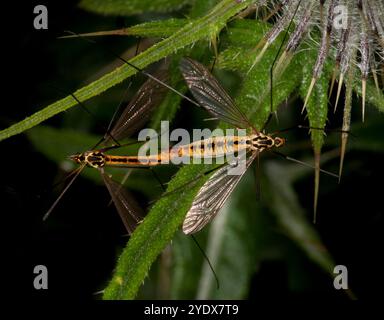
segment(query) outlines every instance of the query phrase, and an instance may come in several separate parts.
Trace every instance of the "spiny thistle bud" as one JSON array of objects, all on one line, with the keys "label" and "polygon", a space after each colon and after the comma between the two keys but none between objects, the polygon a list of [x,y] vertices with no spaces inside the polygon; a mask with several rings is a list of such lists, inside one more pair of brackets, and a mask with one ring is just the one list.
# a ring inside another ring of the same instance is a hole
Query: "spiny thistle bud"
[{"label": "spiny thistle bud", "polygon": [[316,63],[313,68],[312,80],[308,90],[303,109],[304,110],[316,82],[320,76],[327,58],[333,59],[335,63],[334,73],[331,86],[332,91],[335,79],[339,75],[338,88],[335,109],[339,99],[341,88],[348,72],[354,73],[355,68],[360,69],[361,79],[362,115],[363,121],[365,114],[366,84],[368,77],[372,74],[377,90],[381,87],[376,73],[383,73],[384,61],[384,2],[380,0],[329,0],[325,1],[313,0],[286,0],[278,2],[272,1],[277,18],[273,28],[264,37],[260,54],[256,58],[254,65],[258,62],[266,50],[289,25],[293,18],[295,27],[288,40],[284,50],[275,68],[281,67],[293,54],[304,41],[313,41],[311,35],[315,32],[320,32],[320,40],[316,45],[318,50]]}]

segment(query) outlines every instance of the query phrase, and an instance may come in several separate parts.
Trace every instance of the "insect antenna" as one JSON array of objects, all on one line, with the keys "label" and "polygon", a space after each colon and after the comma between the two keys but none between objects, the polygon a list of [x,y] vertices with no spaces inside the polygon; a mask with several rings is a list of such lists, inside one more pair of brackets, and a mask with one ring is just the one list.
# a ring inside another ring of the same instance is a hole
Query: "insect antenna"
[{"label": "insect antenna", "polygon": [[294,162],[319,171],[328,175],[334,177],[338,179],[339,177],[340,176],[336,174],[331,172],[317,167],[307,163],[294,158],[288,156],[280,152],[274,151],[270,151],[270,152],[286,159],[287,160]]},{"label": "insect antenna", "polygon": [[334,128],[324,128],[308,126],[298,124],[300,125],[297,125],[282,129],[276,131],[269,134],[271,136],[273,136],[280,133],[290,131],[294,129],[302,129],[315,130],[319,130],[325,132],[335,132],[349,134],[354,137],[356,138],[356,135],[352,134],[350,130],[345,130]]},{"label": "insect antenna", "polygon": [[74,175],[67,185],[66,186],[62,191],[59,196],[51,206],[47,212],[45,214],[42,219],[44,221],[48,218],[50,214],[62,198],[66,192],[70,187],[82,171],[85,167],[85,165],[83,165],[74,171]]}]

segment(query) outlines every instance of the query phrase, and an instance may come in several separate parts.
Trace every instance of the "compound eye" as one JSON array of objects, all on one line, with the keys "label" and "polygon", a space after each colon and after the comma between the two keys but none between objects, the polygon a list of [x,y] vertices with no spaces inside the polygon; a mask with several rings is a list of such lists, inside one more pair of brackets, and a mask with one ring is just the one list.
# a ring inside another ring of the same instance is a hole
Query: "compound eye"
[{"label": "compound eye", "polygon": [[77,163],[81,163],[84,159],[84,158],[83,154],[78,153],[73,155],[72,155],[68,158],[71,158],[69,159]]},{"label": "compound eye", "polygon": [[280,146],[284,145],[285,141],[285,139],[283,138],[278,138],[278,146]]}]

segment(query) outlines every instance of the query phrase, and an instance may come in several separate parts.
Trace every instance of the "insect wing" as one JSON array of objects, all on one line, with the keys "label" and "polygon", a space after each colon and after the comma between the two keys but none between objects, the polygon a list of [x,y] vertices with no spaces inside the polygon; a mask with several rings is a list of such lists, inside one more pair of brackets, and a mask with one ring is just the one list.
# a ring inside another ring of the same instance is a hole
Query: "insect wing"
[{"label": "insect wing", "polygon": [[[142,128],[149,119],[154,108],[159,105],[164,98],[168,90],[166,87],[152,79],[150,77],[140,88],[123,112],[109,134],[105,139],[105,143],[109,143],[111,139],[118,140],[123,139],[130,136],[139,129]],[[156,77],[162,82],[166,83],[168,78],[166,75],[157,74]]]},{"label": "insect wing", "polygon": [[239,128],[250,128],[252,126],[243,113],[237,107],[230,96],[226,92],[211,73],[207,69],[205,66],[189,58],[183,58],[180,64],[180,68],[184,78],[190,90],[197,102],[209,112],[216,117]]},{"label": "insect wing", "polygon": [[106,174],[102,172],[102,175],[104,182],[107,187],[110,194],[120,216],[129,234],[131,234],[142,220],[144,216],[144,213],[138,204],[134,199],[132,195],[118,183],[113,180]]},{"label": "insect wing", "polygon": [[258,154],[255,150],[246,161],[245,168],[236,175],[229,175],[228,172],[234,165],[234,163],[230,163],[221,168],[210,177],[201,188],[194,200],[190,209],[187,214],[183,224],[183,232],[186,234],[191,234],[201,230],[205,225],[213,219],[222,207],[250,165]]}]

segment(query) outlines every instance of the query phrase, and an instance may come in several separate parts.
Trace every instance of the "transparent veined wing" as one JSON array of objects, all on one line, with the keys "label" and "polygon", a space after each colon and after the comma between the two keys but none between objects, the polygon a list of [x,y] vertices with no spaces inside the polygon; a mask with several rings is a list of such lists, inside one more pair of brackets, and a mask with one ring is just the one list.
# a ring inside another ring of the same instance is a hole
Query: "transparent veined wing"
[{"label": "transparent veined wing", "polygon": [[[126,138],[130,136],[139,129],[143,127],[148,120],[150,119],[153,109],[161,103],[165,96],[168,90],[165,86],[154,80],[149,78],[139,89],[130,102],[119,117],[109,133],[105,138],[104,143],[107,144],[113,139],[117,141]],[[168,80],[168,75],[159,73],[154,76],[166,84]]]},{"label": "transparent veined wing", "polygon": [[141,208],[130,193],[120,184],[116,182],[105,173],[101,172],[104,182],[107,187],[112,199],[123,222],[129,234],[133,232],[137,226],[143,219],[145,214]]},{"label": "transparent veined wing", "polygon": [[257,156],[259,152],[255,151],[245,160],[246,162],[244,168],[236,175],[229,175],[228,170],[235,165],[233,163],[229,163],[214,173],[205,183],[201,188],[194,200],[190,209],[187,214],[182,226],[184,234],[191,234],[201,230],[204,226],[212,220],[220,210],[250,165]]},{"label": "transparent veined wing", "polygon": [[184,78],[192,94],[199,104],[203,107],[215,117],[228,123],[229,123],[238,128],[249,128],[253,127],[252,125],[245,116],[235,104],[231,98],[205,66],[189,58],[183,58],[180,64],[180,68]]}]

